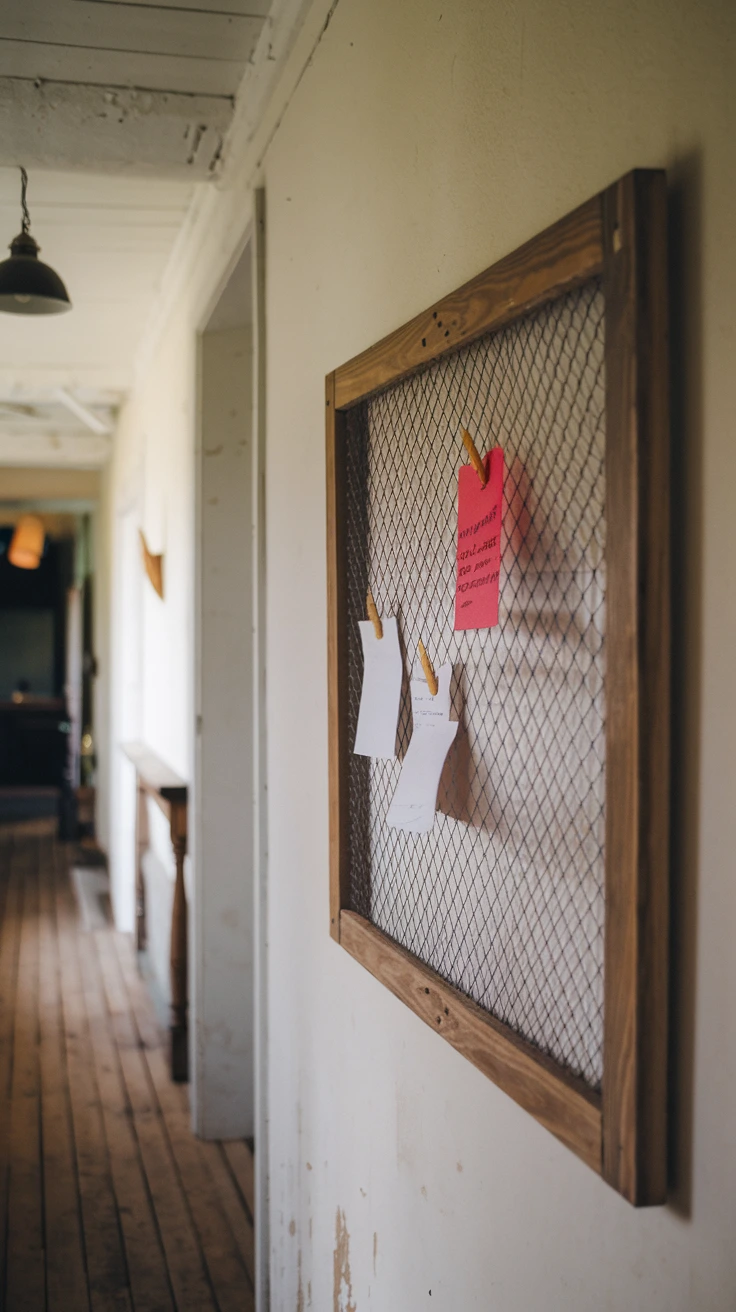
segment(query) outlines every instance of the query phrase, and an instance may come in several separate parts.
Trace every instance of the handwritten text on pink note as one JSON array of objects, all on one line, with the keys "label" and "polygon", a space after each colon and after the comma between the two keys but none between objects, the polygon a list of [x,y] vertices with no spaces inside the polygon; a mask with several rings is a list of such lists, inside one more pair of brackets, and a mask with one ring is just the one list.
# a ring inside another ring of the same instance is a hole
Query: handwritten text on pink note
[{"label": "handwritten text on pink note", "polygon": [[490,628],[498,624],[499,588],[503,478],[504,464],[502,448],[497,447],[483,457],[488,478],[484,487],[473,465],[461,466],[458,477],[458,513],[457,574],[454,630]]}]

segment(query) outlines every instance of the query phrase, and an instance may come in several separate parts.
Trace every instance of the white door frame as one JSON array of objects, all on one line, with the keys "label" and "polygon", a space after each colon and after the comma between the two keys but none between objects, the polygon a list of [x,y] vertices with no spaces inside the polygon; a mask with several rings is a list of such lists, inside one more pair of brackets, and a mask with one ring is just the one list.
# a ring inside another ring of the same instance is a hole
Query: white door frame
[{"label": "white door frame", "polygon": [[[199,328],[201,334],[243,251],[250,245],[252,278],[253,358],[252,468],[251,530],[253,535],[252,570],[253,669],[252,690],[253,810],[254,1094],[254,1136],[255,1282],[256,1312],[269,1312],[269,1159],[268,1132],[267,891],[266,726],[265,704],[266,682],[265,646],[266,618],[265,511],[265,214],[264,191],[253,192],[253,217]],[[202,643],[201,639],[202,557],[201,478],[198,470],[195,477],[195,532],[194,705],[197,716],[194,747],[195,760],[201,751],[201,724],[199,720],[202,686]],[[202,801],[194,788],[192,800],[192,849],[196,865],[202,827]],[[196,460],[202,460],[202,400],[201,349],[197,351],[197,389],[200,408]],[[199,938],[202,926],[192,923],[193,960],[201,956]],[[194,1003],[194,981],[190,976],[190,1000]],[[197,1042],[192,1023],[190,1041]],[[196,764],[195,779],[202,766]]]},{"label": "white door frame", "polygon": [[266,470],[266,419],[265,194],[263,188],[254,192],[254,213],[251,242],[252,258],[254,379],[253,450],[253,636],[254,704],[253,708],[254,788],[254,933],[255,1142],[256,1146],[254,1184],[256,1221],[256,1312],[269,1312],[269,1126],[268,1103],[268,876],[266,690],[266,505],[265,492]]},{"label": "white door frame", "polygon": [[135,770],[122,751],[122,743],[139,738],[143,725],[143,670],[144,622],[138,530],[141,518],[140,469],[136,469],[134,479],[115,509],[112,577],[113,595],[120,603],[111,611],[111,666],[109,688],[111,703],[109,759],[109,803],[108,836],[111,862],[113,910],[117,927],[131,933],[135,924],[135,881],[136,857],[134,833],[135,801]]}]

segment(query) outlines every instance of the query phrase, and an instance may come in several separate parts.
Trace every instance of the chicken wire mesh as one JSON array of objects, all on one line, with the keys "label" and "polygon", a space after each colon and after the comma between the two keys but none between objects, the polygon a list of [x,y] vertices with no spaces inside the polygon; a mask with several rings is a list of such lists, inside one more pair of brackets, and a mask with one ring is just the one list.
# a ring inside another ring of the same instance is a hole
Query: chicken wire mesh
[{"label": "chicken wire mesh", "polygon": [[[394,385],[346,413],[345,542],[347,579],[349,908],[357,911],[512,1029],[597,1089],[602,1077],[605,779],[605,460],[604,297],[597,279]],[[352,755],[364,669],[359,629],[369,585],[381,614],[397,616],[407,672],[413,670],[420,637],[436,666],[453,665],[452,705],[461,727],[444,769],[433,830],[420,836],[387,827],[386,817],[412,731],[408,678],[404,677],[395,762]],[[499,626],[489,630],[453,632],[458,468],[466,460],[459,433],[468,428],[481,451],[500,444],[505,460]]]}]

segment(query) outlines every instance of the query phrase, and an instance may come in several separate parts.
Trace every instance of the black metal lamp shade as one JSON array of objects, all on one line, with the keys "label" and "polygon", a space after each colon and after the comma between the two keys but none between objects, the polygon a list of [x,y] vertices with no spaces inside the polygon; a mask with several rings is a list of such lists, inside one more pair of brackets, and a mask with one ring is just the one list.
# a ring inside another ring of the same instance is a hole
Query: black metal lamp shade
[{"label": "black metal lamp shade", "polygon": [[17,314],[37,315],[61,313],[72,309],[67,291],[61,279],[51,267],[38,259],[39,246],[29,232],[23,231],[14,238],[10,247],[11,257],[0,263],[0,311]]}]

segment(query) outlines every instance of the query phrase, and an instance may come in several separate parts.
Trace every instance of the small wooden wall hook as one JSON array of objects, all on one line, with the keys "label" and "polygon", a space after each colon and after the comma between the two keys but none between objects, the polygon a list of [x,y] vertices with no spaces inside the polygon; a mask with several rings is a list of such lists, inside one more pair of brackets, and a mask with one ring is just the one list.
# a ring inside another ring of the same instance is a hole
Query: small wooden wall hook
[{"label": "small wooden wall hook", "polygon": [[158,596],[163,600],[164,593],[163,582],[163,555],[156,555],[150,552],[144,533],[139,528],[139,536],[143,561],[146,574]]},{"label": "small wooden wall hook", "polygon": [[427,653],[423,643],[420,638],[418,646],[418,651],[421,664],[430,692],[433,697],[437,695],[438,691],[438,682],[430,659]]},{"label": "small wooden wall hook", "polygon": [[484,462],[476,447],[474,440],[466,429],[462,429],[462,440],[465,446],[472,464],[479,476],[482,485],[485,486],[487,482],[487,475]]},{"label": "small wooden wall hook", "polygon": [[373,625],[376,638],[380,641],[383,637],[383,631],[382,622],[378,613],[370,587],[367,592],[366,602],[367,616]]}]

